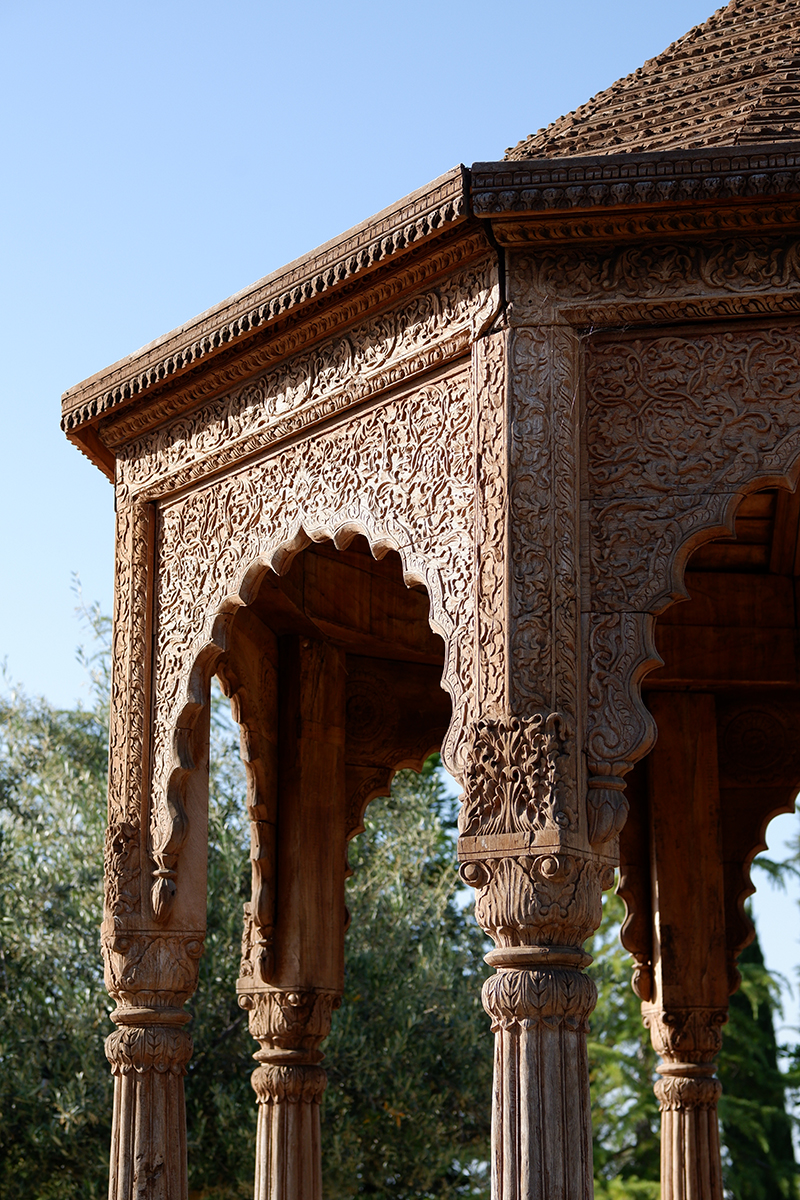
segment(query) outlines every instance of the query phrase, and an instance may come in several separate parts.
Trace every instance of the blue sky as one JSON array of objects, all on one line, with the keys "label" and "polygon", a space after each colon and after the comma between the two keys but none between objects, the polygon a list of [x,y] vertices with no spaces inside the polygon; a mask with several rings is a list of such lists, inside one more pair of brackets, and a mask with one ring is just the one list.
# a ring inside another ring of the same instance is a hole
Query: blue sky
[{"label": "blue sky", "polygon": [[[110,485],[59,433],[59,397],[63,390],[458,164],[500,157],[509,146],[643,63],[713,11],[710,0],[560,0],[440,3],[321,2],[214,4],[201,0],[140,0],[136,3],[28,0],[4,5],[0,17],[0,90],[4,112],[2,212],[2,414],[0,493],[3,508],[0,660],[5,656],[12,679],[64,706],[84,695],[74,648],[84,637],[74,616],[71,573],[79,573],[86,597],[110,611],[113,557],[113,511]],[[796,913],[783,897],[771,926],[793,931],[767,947],[770,958],[787,970],[796,959]]]}]

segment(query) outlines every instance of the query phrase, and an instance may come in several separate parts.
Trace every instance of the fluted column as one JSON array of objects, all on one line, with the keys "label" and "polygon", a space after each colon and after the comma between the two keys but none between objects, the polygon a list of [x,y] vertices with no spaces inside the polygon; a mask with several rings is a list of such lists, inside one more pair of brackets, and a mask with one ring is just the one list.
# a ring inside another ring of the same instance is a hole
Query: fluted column
[{"label": "fluted column", "polygon": [[721,1047],[721,1029],[727,1019],[727,1011],[719,1009],[686,1009],[663,1013],[645,1008],[644,1019],[650,1030],[653,1045],[662,1058],[655,1090],[662,1114],[661,1169],[662,1200],[723,1200],[723,1191],[717,1106],[723,1088],[715,1075],[715,1058]]},{"label": "fluted column", "polygon": [[322,1200],[321,1173],[320,1103],[327,1081],[326,1073],[319,1063],[323,1056],[319,1047],[330,1029],[332,1011],[341,1001],[337,994],[319,991],[291,992],[276,989],[254,995],[242,995],[240,1001],[249,1011],[250,1030],[261,1046],[255,1057],[259,1064],[252,1076],[258,1109],[255,1187],[255,1200]]},{"label": "fluted column", "polygon": [[109,1191],[109,1200],[185,1200],[188,1194],[184,1078],[192,1051],[192,1039],[186,1027],[191,1017],[181,1006],[197,986],[197,962],[202,952],[202,940],[196,935],[149,933],[113,938],[104,944],[107,984],[118,1005],[110,1016],[118,1028],[106,1039],[105,1050],[115,1080]]},{"label": "fluted column", "polygon": [[595,984],[583,971],[591,960],[581,945],[601,919],[601,890],[613,876],[608,867],[586,856],[565,853],[478,858],[462,864],[462,878],[478,889],[475,912],[479,923],[497,944],[486,959],[498,972],[484,983],[483,1002],[496,1034],[492,1123],[492,1200],[590,1200],[592,1193],[592,1136],[586,1039],[589,1017],[597,1000]]},{"label": "fluted column", "polygon": [[[274,871],[256,875],[253,899],[245,908],[245,932],[238,990],[240,1005],[248,1011],[250,1032],[259,1045],[252,1080],[257,1102],[255,1200],[321,1200],[320,1103],[326,1084],[321,1045],[330,1030],[332,1012],[339,1005],[344,983],[345,877],[346,862],[345,721],[345,656],[339,649],[306,637],[287,636],[274,645],[262,634],[260,675],[271,679],[278,730],[274,803],[265,785],[255,797],[276,822],[274,838]],[[268,909],[274,914],[269,957],[263,954],[259,912]],[[261,723],[266,745],[270,718],[263,705]]]}]

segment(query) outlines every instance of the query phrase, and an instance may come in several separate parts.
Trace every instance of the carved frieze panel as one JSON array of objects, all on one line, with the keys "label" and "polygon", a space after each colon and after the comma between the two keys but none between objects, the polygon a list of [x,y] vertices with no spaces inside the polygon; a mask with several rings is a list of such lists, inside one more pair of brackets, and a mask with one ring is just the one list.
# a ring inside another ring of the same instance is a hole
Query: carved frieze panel
[{"label": "carved frieze panel", "polygon": [[658,496],[733,491],[761,475],[783,475],[800,451],[800,430],[796,422],[800,385],[796,364],[800,350],[800,324],[789,322],[776,327],[701,333],[696,329],[679,334],[600,340],[592,344],[587,355],[586,384],[589,495],[596,499],[649,494]]},{"label": "carved frieze panel", "polygon": [[585,385],[588,471],[592,607],[656,612],[682,594],[680,576],[690,551],[702,541],[730,530],[738,496],[757,485],[785,481],[793,476],[800,451],[800,427],[796,420],[800,390],[796,365],[800,343],[800,325],[788,323],[775,327],[597,341],[587,352]]},{"label": "carved frieze panel", "polygon": [[453,700],[453,724],[442,752],[451,770],[461,771],[461,736],[473,692],[474,464],[472,396],[468,373],[461,370],[261,460],[164,506],[159,515],[157,625],[154,677],[156,718],[154,732],[151,836],[154,847],[166,843],[175,832],[174,780],[181,778],[174,738],[184,710],[202,701],[193,671],[203,650],[213,642],[213,625],[221,609],[241,604],[246,581],[258,566],[279,568],[310,539],[330,538],[342,544],[359,531],[376,547],[392,547],[399,552],[406,576],[425,584],[429,595],[431,625],[446,641],[443,684]]},{"label": "carved frieze panel", "polygon": [[497,270],[493,260],[486,259],[413,296],[402,304],[326,341],[282,365],[261,373],[232,391],[124,446],[118,456],[118,485],[121,495],[146,488],[150,497],[183,485],[262,450],[267,444],[289,436],[447,360],[467,353],[472,340],[494,313],[497,305]]},{"label": "carved frieze panel", "polygon": [[[739,305],[756,298],[783,297],[796,293],[800,279],[800,242],[794,235],[775,238],[745,237],[689,242],[668,242],[611,246],[598,250],[567,247],[513,255],[509,278],[512,324],[528,324],[542,320],[553,303],[573,322],[573,308],[587,307],[599,313],[603,305],[613,314],[619,306],[636,302],[661,303],[673,300],[725,302],[733,298]],[[612,314],[604,323],[611,324],[614,319]]]}]

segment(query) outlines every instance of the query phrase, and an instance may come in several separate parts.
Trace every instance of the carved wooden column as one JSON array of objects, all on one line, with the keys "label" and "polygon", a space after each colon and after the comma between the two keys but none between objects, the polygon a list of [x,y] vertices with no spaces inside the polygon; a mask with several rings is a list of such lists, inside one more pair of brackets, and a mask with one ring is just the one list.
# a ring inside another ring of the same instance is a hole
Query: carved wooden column
[{"label": "carved wooden column", "polygon": [[[208,710],[197,714],[187,737],[194,765],[170,794],[170,810],[186,838],[185,816],[190,813],[192,834],[182,856],[181,887],[176,886],[174,869],[162,872],[155,849],[160,839],[160,793],[150,791],[148,712],[150,708],[153,584],[153,511],[148,503],[118,504],[110,751],[109,816],[105,852],[105,901],[102,935],[106,985],[117,1006],[110,1016],[118,1028],[106,1040],[106,1052],[115,1081],[109,1193],[110,1200],[186,1200],[187,1166],[183,1078],[193,1049],[184,1005],[195,991],[205,929],[205,885]],[[163,889],[168,893],[167,903],[156,908],[153,894]],[[164,716],[156,704],[156,723]]]},{"label": "carved wooden column", "polygon": [[583,970],[590,961],[582,944],[601,922],[601,890],[612,883],[618,825],[613,799],[609,820],[591,819],[583,755],[584,701],[580,693],[579,558],[577,341],[565,327],[535,326],[482,338],[474,353],[478,430],[478,507],[477,690],[478,707],[467,759],[459,845],[462,878],[477,890],[476,917],[496,945],[486,959],[498,972],[486,982],[482,997],[496,1036],[492,1134],[492,1200],[590,1200],[593,1189],[591,1118],[586,1044],[587,1022],[596,1000],[595,985]]},{"label": "carved wooden column", "polygon": [[332,1011],[338,1006],[343,988],[345,909],[345,657],[342,651],[303,636],[281,638],[277,658],[277,690],[279,717],[274,953],[265,960],[253,919],[259,905],[250,906],[239,984],[240,1002],[249,1012],[250,1031],[261,1046],[255,1056],[259,1064],[252,1077],[258,1105],[255,1200],[321,1200],[321,1161],[319,1105],[326,1083],[320,1046],[329,1031]]},{"label": "carved wooden column", "polygon": [[655,1048],[662,1057],[656,1091],[662,1113],[662,1200],[723,1200],[717,1106],[722,1087],[715,1076],[715,1060],[721,1047],[722,1027],[727,1020],[728,982],[722,842],[719,799],[715,702],[712,694],[655,692],[649,698],[659,738],[648,762],[654,931],[652,1000],[641,1007]]},{"label": "carved wooden column", "polygon": [[143,934],[138,937],[120,937],[106,945],[106,982],[118,1005],[111,1016],[119,1028],[106,1039],[105,1049],[115,1080],[109,1194],[110,1200],[185,1200],[187,1189],[186,1129],[183,1080],[192,1051],[192,1039],[185,1026],[191,1018],[182,1006],[196,988],[198,960],[203,951],[202,941],[195,936]]}]

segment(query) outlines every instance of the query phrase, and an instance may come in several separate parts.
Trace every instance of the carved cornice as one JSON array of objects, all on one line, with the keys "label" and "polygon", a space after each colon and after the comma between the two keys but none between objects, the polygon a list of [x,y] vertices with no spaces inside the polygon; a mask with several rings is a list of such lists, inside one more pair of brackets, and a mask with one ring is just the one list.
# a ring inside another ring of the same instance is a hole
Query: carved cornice
[{"label": "carved cornice", "polygon": [[[119,497],[145,488],[150,498],[175,490],[256,453],[390,387],[468,353],[471,342],[494,315],[498,304],[497,270],[493,261],[485,258],[409,298],[402,305],[379,314],[282,365],[250,378],[246,384],[127,443],[118,458]],[[126,438],[131,438],[140,421],[135,411],[125,421]]]},{"label": "carved cornice", "polygon": [[389,260],[396,259],[467,219],[466,171],[460,166],[374,217],[152,343],[63,394],[63,427],[68,433],[154,388],[230,347],[247,341],[256,333],[290,313],[297,316],[321,296],[341,289],[348,281]]},{"label": "carved cornice", "polygon": [[712,151],[679,151],[474,164],[471,173],[471,205],[476,217],[492,220],[495,235],[502,244],[521,245],[545,241],[631,237],[729,228],[778,227],[797,221],[800,210],[800,145],[795,143],[765,148],[714,147]]}]

